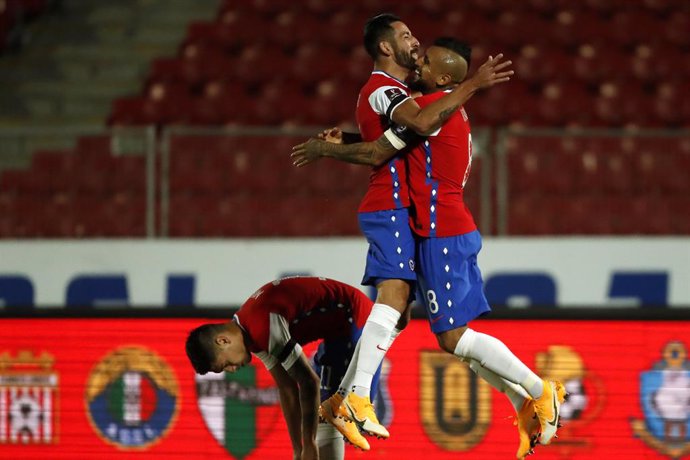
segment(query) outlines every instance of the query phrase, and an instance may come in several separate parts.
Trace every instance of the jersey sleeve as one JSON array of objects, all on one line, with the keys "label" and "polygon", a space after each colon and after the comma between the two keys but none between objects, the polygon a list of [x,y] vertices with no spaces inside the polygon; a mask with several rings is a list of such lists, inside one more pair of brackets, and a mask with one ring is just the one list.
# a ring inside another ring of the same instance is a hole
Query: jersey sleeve
[{"label": "jersey sleeve", "polygon": [[264,351],[262,351],[254,354],[256,357],[261,360],[267,370],[269,371],[276,366],[280,362],[275,357],[271,355]]},{"label": "jersey sleeve", "polygon": [[287,370],[291,368],[300,356],[302,352],[301,346],[292,338],[290,334],[287,320],[281,315],[274,313],[270,313],[269,326],[268,354],[272,356]]},{"label": "jersey sleeve", "polygon": [[390,120],[396,107],[411,97],[402,89],[395,86],[383,86],[378,88],[369,95],[369,103],[373,111],[378,114],[386,116]]},{"label": "jersey sleeve", "polygon": [[384,132],[384,135],[391,144],[398,150],[400,150],[413,143],[421,139],[422,137],[412,130],[403,125],[393,124],[389,129]]}]

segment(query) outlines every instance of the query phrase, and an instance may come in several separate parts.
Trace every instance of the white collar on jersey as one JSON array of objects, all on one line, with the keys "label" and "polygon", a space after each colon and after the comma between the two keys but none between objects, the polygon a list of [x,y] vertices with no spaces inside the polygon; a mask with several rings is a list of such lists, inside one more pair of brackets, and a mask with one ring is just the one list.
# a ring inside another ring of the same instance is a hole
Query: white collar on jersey
[{"label": "white collar on jersey", "polygon": [[386,76],[398,82],[404,86],[407,87],[408,85],[402,81],[398,79],[383,71],[379,70],[374,70],[373,72],[372,70],[372,75],[377,74]]}]

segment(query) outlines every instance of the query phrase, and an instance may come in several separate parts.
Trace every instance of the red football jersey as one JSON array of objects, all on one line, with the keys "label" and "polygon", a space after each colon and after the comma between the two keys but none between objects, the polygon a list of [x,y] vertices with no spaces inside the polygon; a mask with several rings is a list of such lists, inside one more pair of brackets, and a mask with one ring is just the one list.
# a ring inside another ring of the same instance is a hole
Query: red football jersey
[{"label": "red football jersey", "polygon": [[[444,237],[464,234],[476,230],[476,225],[472,216],[463,199],[463,189],[470,173],[472,157],[472,144],[469,120],[465,111],[461,106],[444,124],[440,129],[414,146],[407,156],[410,193],[412,203],[410,223],[414,232],[423,237]],[[414,99],[422,107],[444,96],[445,92],[440,91]]]},{"label": "red football jersey", "polygon": [[[409,98],[409,89],[404,83],[381,71],[374,71],[367,82],[362,88],[359,94],[356,111],[356,118],[363,141],[376,141],[390,125],[392,113],[403,102]],[[384,164],[373,168],[370,175],[368,189],[359,207],[359,212],[369,212],[401,208],[409,206],[408,188],[405,180],[406,174],[404,161],[400,157],[396,156]]]},{"label": "red football jersey", "polygon": [[362,329],[371,310],[373,303],[365,294],[353,287],[331,279],[312,277],[291,277],[273,281],[259,288],[238,310],[234,318],[249,338],[249,350],[257,355],[270,367],[266,359],[266,353],[281,362],[285,368],[289,368],[299,356],[302,345],[318,339],[327,339],[351,336],[353,324]]}]

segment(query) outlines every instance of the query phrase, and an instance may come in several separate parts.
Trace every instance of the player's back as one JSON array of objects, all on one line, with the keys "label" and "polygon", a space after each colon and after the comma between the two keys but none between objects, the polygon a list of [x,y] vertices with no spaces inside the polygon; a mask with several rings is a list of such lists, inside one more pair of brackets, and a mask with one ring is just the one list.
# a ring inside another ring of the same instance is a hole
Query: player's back
[{"label": "player's back", "polygon": [[236,314],[236,320],[250,337],[254,346],[251,351],[267,351],[272,335],[281,334],[287,329],[291,337],[300,345],[323,338],[348,337],[351,324],[362,328],[371,310],[372,302],[359,290],[341,282],[325,278],[309,277],[291,277],[273,281],[259,288],[242,306]]},{"label": "player's back", "polygon": [[[472,158],[472,143],[469,120],[465,111],[461,106],[444,124],[441,128],[426,138],[412,149],[407,158],[411,201],[413,205],[411,214],[414,231],[419,235],[441,237],[468,233],[477,229],[469,209],[464,202],[464,186],[469,176]],[[423,107],[444,96],[446,92],[440,91],[414,99]]]},{"label": "player's back", "polygon": [[[359,93],[356,111],[356,117],[360,133],[363,141],[368,142],[377,140],[391,124],[390,120],[393,112],[400,104],[409,98],[409,90],[404,83],[381,71],[374,71]],[[409,206],[409,199],[406,181],[406,163],[396,156],[383,165],[373,168],[369,180],[369,187],[360,205],[359,212],[369,212],[401,208]]]}]

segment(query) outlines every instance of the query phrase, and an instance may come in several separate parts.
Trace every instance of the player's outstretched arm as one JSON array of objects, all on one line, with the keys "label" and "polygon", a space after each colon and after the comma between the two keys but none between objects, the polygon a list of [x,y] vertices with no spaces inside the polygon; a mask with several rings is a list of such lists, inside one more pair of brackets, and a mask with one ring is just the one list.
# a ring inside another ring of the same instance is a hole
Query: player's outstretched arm
[{"label": "player's outstretched arm", "polygon": [[303,352],[295,362],[287,371],[289,375],[298,385],[299,400],[301,411],[301,441],[302,447],[301,460],[318,460],[318,448],[316,442],[316,437],[318,422],[319,390],[319,378],[312,368]]},{"label": "player's outstretched arm", "polygon": [[313,162],[322,157],[328,157],[351,163],[373,166],[377,166],[382,164],[396,154],[398,150],[385,135],[373,142],[362,142],[351,144],[338,144],[317,139],[310,139],[306,142],[293,147],[291,156],[294,166],[301,167]]},{"label": "player's outstretched arm", "polygon": [[459,84],[447,95],[422,108],[413,99],[409,99],[398,106],[392,113],[392,118],[395,123],[409,128],[422,135],[430,134],[439,128],[455,111],[472,97],[477,90],[491,87],[497,84],[509,81],[514,72],[506,69],[513,63],[509,60],[503,62],[503,53],[493,57],[489,57],[485,63],[468,79]]}]

